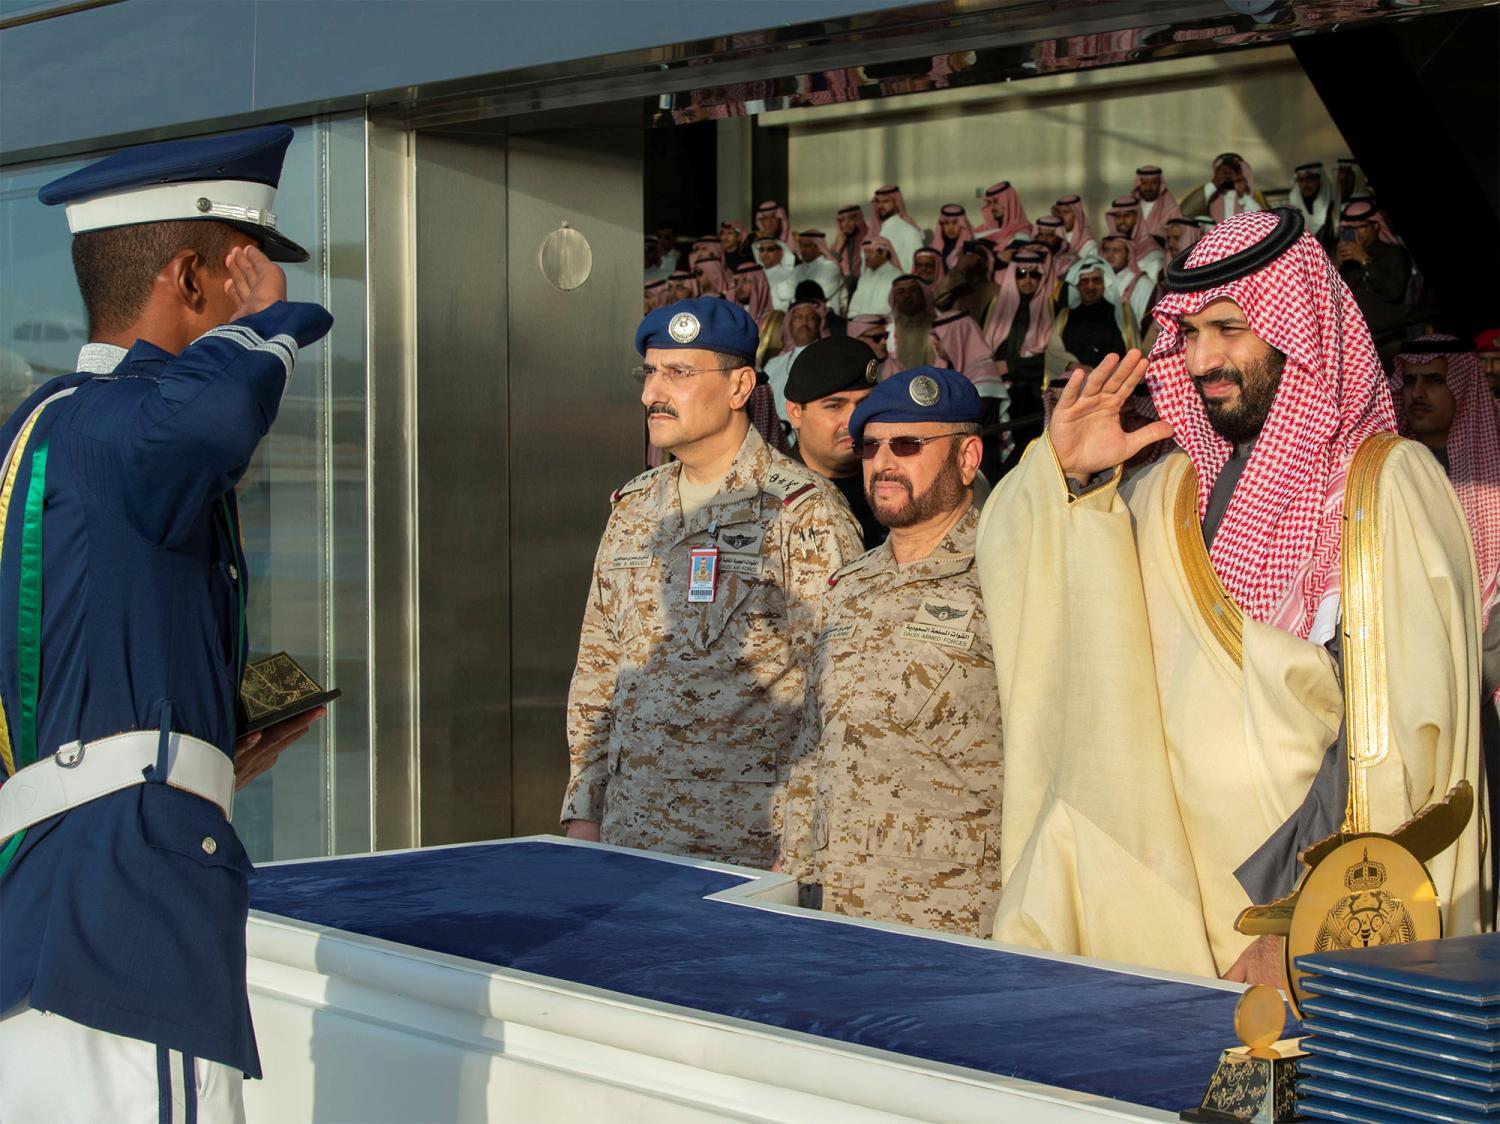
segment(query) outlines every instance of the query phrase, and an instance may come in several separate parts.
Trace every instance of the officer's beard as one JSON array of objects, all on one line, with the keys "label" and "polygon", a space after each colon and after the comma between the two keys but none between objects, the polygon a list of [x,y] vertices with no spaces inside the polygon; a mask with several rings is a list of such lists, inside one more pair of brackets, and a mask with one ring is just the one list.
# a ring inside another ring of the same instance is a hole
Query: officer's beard
[{"label": "officer's beard", "polygon": [[[968,489],[963,480],[960,458],[961,444],[955,443],[946,461],[931,485],[919,496],[913,496],[910,480],[894,469],[886,469],[874,475],[866,486],[866,498],[877,520],[886,527],[894,529],[906,528],[952,512],[960,506]],[[886,481],[899,483],[908,494],[905,501],[891,507],[889,500],[878,500],[873,493],[873,485]]]}]

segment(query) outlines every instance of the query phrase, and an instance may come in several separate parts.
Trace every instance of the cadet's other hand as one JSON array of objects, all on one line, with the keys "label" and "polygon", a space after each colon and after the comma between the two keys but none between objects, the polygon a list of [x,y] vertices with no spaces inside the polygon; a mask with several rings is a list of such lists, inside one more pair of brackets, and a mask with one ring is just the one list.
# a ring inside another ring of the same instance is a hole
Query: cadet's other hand
[{"label": "cadet's other hand", "polygon": [[598,822],[578,819],[568,821],[566,825],[566,838],[597,842],[601,841],[600,825]]},{"label": "cadet's other hand", "polygon": [[240,738],[236,744],[234,763],[236,790],[241,789],[274,765],[282,752],[305,733],[315,721],[328,713],[326,707],[319,707]]},{"label": "cadet's other hand", "polygon": [[1232,966],[1224,974],[1223,978],[1229,981],[1251,984],[1264,984],[1278,988],[1286,988],[1286,982],[1283,969],[1282,937],[1271,934],[1266,934],[1257,938],[1243,951]]},{"label": "cadet's other hand", "polygon": [[229,276],[225,283],[226,293],[237,302],[232,321],[255,314],[286,298],[286,280],[283,270],[254,245],[232,248],[226,257],[225,266]]},{"label": "cadet's other hand", "polygon": [[1065,475],[1083,482],[1098,473],[1124,463],[1150,444],[1171,437],[1174,430],[1168,422],[1158,421],[1129,432],[1121,424],[1121,410],[1147,370],[1148,360],[1134,348],[1123,359],[1111,353],[1090,373],[1080,367],[1073,372],[1053,411],[1048,430],[1057,459]]}]

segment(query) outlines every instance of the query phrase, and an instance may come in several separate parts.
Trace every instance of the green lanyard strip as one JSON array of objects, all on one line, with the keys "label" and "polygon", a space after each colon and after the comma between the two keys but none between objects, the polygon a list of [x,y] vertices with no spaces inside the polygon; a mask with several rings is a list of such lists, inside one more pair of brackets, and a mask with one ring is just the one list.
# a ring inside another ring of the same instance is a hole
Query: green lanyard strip
[{"label": "green lanyard strip", "polygon": [[[19,704],[17,741],[14,750],[18,770],[37,760],[37,736],[36,724],[39,684],[42,611],[43,514],[48,443],[44,441],[31,454],[31,475],[25,501],[17,615],[17,675]],[[15,834],[0,851],[0,876],[7,869],[27,834],[24,830]]]}]

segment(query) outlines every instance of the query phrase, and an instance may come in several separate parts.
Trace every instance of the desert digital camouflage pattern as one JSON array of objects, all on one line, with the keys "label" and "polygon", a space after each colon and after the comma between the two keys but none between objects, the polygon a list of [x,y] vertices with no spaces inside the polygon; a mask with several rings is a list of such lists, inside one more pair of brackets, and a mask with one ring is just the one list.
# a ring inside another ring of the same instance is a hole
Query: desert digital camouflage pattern
[{"label": "desert digital camouflage pattern", "polygon": [[795,771],[785,826],[783,869],[807,883],[821,884],[823,909],[980,937],[989,935],[1000,893],[1001,726],[990,634],[973,560],[979,509],[972,506],[929,557],[899,567],[887,542],[836,573],[817,640],[803,737],[816,748],[802,756]]},{"label": "desert digital camouflage pattern", "polygon": [[[571,774],[560,818],[600,821],[603,842],[765,867],[774,859],[780,831],[780,802],[802,718],[807,665],[816,635],[820,600],[832,573],[863,548],[857,524],[832,484],[772,449],[751,428],[717,496],[684,523],[680,508],[676,462],[645,473],[618,490],[595,564],[567,711]],[[717,595],[713,603],[688,603],[689,551],[710,544],[721,550]]]}]

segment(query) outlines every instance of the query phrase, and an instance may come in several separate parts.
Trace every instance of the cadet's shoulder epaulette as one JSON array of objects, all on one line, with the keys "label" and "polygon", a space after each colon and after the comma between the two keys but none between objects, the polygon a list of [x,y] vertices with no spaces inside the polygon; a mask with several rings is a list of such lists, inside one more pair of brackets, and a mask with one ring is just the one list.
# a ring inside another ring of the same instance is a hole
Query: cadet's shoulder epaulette
[{"label": "cadet's shoulder epaulette", "polygon": [[648,487],[656,477],[670,467],[670,463],[649,469],[635,477],[611,493],[611,504],[617,503],[625,496],[642,490]]},{"label": "cadet's shoulder epaulette", "polygon": [[866,566],[878,547],[864,553],[834,572],[827,581],[830,589],[834,587],[845,577],[861,570]]},{"label": "cadet's shoulder epaulette", "polygon": [[779,499],[784,509],[792,509],[815,493],[817,489],[817,475],[805,467],[793,461],[784,460],[769,467],[762,491]]}]

